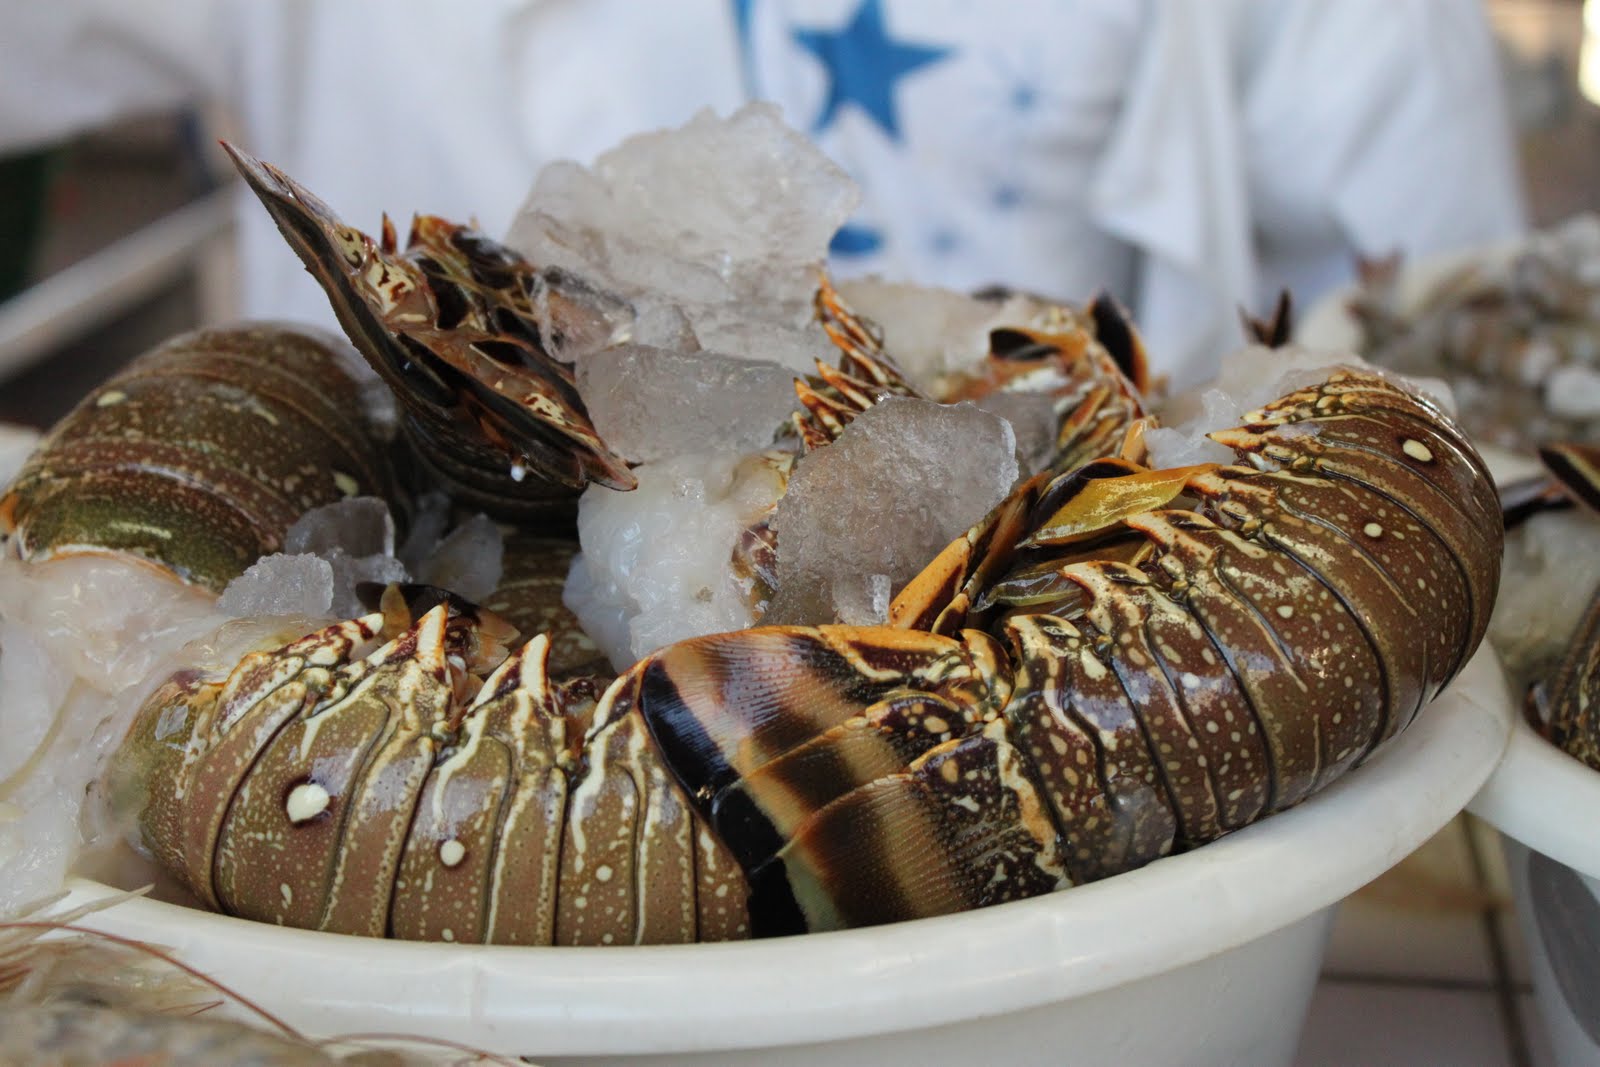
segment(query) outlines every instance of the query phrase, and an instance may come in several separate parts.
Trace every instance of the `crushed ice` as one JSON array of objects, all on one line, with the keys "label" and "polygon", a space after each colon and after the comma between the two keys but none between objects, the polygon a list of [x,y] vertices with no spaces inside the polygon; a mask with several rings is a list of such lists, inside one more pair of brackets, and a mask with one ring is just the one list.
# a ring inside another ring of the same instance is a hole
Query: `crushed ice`
[{"label": "crushed ice", "polygon": [[395,557],[395,526],[386,501],[376,497],[355,497],[312,509],[293,524],[285,536],[284,552],[263,557],[230,583],[219,600],[219,609],[238,618],[267,615],[354,616],[364,610],[354,590],[359,583],[407,581],[409,572]]},{"label": "crushed ice", "polygon": [[[544,168],[512,226],[506,242],[534,263],[567,269],[635,303],[637,341],[689,351],[698,348],[778,361],[803,374],[811,369],[810,357],[826,343],[810,316],[810,300],[832,236],[859,203],[859,192],[846,174],[798,132],[784,124],[774,104],[750,104],[725,119],[705,110],[680,129],[640,134],[599,157],[591,168],[567,161]],[[759,352],[747,346],[750,332],[765,334]],[[562,358],[579,361],[587,352],[569,350]]]},{"label": "crushed ice", "polygon": [[1029,327],[1049,305],[1023,293],[990,299],[941,288],[866,278],[837,282],[840,296],[860,315],[882,327],[897,364],[912,380],[927,384],[933,392],[940,378],[972,369],[987,355],[989,333],[998,327]]},{"label": "crushed ice", "polygon": [[35,564],[0,558],[0,717],[0,732],[8,739],[0,754],[0,917],[18,913],[25,905],[57,891],[67,870],[87,842],[78,824],[86,795],[150,687],[171,668],[173,651],[227,621],[214,610],[213,598],[185,586],[143,564],[113,558],[78,556]]},{"label": "crushed ice", "polygon": [[769,445],[795,405],[794,374],[778,363],[703,353],[683,353],[641,345],[621,345],[590,356],[577,367],[577,379],[595,427],[611,448],[633,462],[649,462],[691,452],[752,450]]},{"label": "crushed ice", "polygon": [[1019,476],[1015,436],[1008,422],[970,404],[945,405],[909,398],[889,398],[858,416],[832,444],[806,455],[798,463],[774,518],[778,539],[778,581],[773,602],[762,622],[811,624],[835,621],[843,610],[856,614],[880,601],[884,577],[896,592],[942,549],[1004,499]]},{"label": "crushed ice", "polygon": [[484,515],[478,514],[461,523],[440,541],[419,567],[417,578],[423,583],[447,589],[471,601],[480,602],[487,600],[499,584],[503,565],[503,538],[499,527]]},{"label": "crushed ice", "polygon": [[783,491],[783,477],[762,454],[683,455],[637,468],[638,489],[621,494],[593,485],[579,500],[579,536],[583,549],[569,576],[563,600],[618,670],[666,644],[694,636],[744,628],[754,621],[748,582],[733,574],[728,563],[741,532],[764,513]]},{"label": "crushed ice", "polygon": [[1489,625],[1488,639],[1502,658],[1515,692],[1523,692],[1531,682],[1551,675],[1600,582],[1600,522],[1587,508],[1539,514],[1510,531],[1507,535],[1501,587]]},{"label": "crushed ice", "polygon": [[1218,378],[1202,387],[1171,398],[1159,412],[1163,425],[1144,434],[1152,468],[1175,467],[1212,462],[1233,463],[1233,451],[1206,438],[1206,433],[1239,425],[1244,415],[1299,388],[1320,383],[1335,369],[1354,369],[1388,378],[1435,400],[1448,411],[1455,410],[1449,387],[1440,380],[1402,376],[1375,368],[1354,354],[1289,345],[1273,348],[1257,345],[1239,350],[1223,359]]}]

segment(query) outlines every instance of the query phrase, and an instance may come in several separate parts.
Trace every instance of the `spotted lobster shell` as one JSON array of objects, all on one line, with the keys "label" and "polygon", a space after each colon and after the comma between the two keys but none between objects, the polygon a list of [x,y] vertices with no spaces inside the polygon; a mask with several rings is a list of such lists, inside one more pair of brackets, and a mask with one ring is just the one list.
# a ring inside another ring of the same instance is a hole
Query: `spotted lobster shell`
[{"label": "spotted lobster shell", "polygon": [[146,706],[122,759],[145,789],[144,840],[209,905],[252,918],[344,932],[468,941],[611,944],[785,933],[892,921],[999,903],[1115,874],[1197,845],[1299,802],[1361,763],[1416,716],[1476,649],[1496,592],[1502,533],[1489,474],[1461,433],[1435,405],[1379,377],[1343,371],[1280,399],[1213,438],[1233,448],[1241,464],[1151,472],[1125,464],[1033,478],[900,594],[890,627],[765,627],[685,641],[645,658],[602,692],[546,671],[543,636],[495,667],[493,620],[441,604],[405,627],[378,613],[250,657],[224,680],[179,675]]},{"label": "spotted lobster shell", "polygon": [[354,495],[393,495],[394,475],[377,425],[351,411],[363,385],[352,370],[360,364],[342,338],[273,323],[201,330],[175,338],[143,355],[88,396],[45,437],[0,500],[0,532],[7,536],[10,555],[34,562],[82,552],[117,553],[146,560],[216,593],[262,556],[280,551],[289,526],[307,510]]}]

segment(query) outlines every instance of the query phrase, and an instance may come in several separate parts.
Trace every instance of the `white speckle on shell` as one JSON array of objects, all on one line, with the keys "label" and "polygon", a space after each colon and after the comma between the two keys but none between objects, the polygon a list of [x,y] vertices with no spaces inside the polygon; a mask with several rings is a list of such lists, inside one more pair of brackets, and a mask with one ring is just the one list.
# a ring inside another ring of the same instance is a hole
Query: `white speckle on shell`
[{"label": "white speckle on shell", "polygon": [[1363,531],[1366,536],[1376,539],[1382,535],[1383,529],[1380,524],[1373,522],[1369,522],[1364,526]]},{"label": "white speckle on shell", "polygon": [[1402,445],[1402,449],[1406,455],[1420,462],[1433,462],[1434,456],[1430,449],[1422,442],[1414,439],[1406,439]]},{"label": "white speckle on shell", "polygon": [[439,847],[439,860],[446,868],[453,868],[460,864],[464,858],[466,853],[465,847],[458,839],[452,838],[441,843]]},{"label": "white speckle on shell", "polygon": [[291,823],[297,824],[302,823],[319,815],[326,811],[331,801],[330,795],[325,788],[314,782],[305,782],[296,786],[290,791],[286,803],[286,812]]}]

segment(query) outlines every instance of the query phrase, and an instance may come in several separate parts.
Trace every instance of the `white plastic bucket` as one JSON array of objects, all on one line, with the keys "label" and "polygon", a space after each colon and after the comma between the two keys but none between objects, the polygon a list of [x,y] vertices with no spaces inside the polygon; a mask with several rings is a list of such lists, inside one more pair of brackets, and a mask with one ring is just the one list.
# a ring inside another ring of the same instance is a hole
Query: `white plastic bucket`
[{"label": "white plastic bucket", "polygon": [[1501,831],[1517,913],[1528,952],[1536,1002],[1558,1062],[1565,1067],[1600,1066],[1600,775],[1547,742],[1518,717],[1505,758],[1469,808]]},{"label": "white plastic bucket", "polygon": [[[1503,752],[1511,715],[1494,656],[1481,651],[1447,692],[1380,757],[1303,805],[1200,849],[1109,880],[1045,897],[960,915],[862,930],[748,943],[653,948],[537,949],[387,942],[274,928],[143,899],[128,901],[84,920],[100,929],[160,943],[313,1036],[381,1030],[445,1038],[549,1064],[599,1062],[627,1056],[640,1063],[1025,1064],[1061,1063],[1240,1067],[1290,1064],[1321,960],[1334,904],[1400,860],[1445,825],[1477,790]],[[82,903],[111,891],[96,883],[78,882],[68,903]]]}]

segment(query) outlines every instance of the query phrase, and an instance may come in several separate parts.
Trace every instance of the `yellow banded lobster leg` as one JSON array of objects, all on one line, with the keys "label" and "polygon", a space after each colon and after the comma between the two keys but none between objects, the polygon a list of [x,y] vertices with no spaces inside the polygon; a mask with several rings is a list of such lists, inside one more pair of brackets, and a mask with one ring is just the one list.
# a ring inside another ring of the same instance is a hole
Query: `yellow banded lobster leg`
[{"label": "yellow banded lobster leg", "polygon": [[834,800],[805,821],[770,860],[750,873],[752,917],[758,933],[836,929],[951,913],[1034,896],[1071,885],[1052,815],[1003,719],[995,719],[975,734],[943,743],[918,757],[905,771],[871,781]]},{"label": "yellow banded lobster leg", "polygon": [[977,596],[1008,567],[1029,524],[1037,501],[1049,483],[1049,472],[1041,472],[1013,490],[1012,494],[966,533],[952,541],[899,592],[889,607],[888,622],[894,627],[950,635],[965,627]]},{"label": "yellow banded lobster leg", "polygon": [[836,440],[847,424],[887,396],[923,397],[922,392],[912,385],[883,350],[880,332],[847,307],[824,273],[814,299],[816,317],[841,354],[837,368],[817,359],[817,375],[809,380],[796,378],[795,387],[801,408],[791,419],[807,453]]},{"label": "yellow banded lobster leg", "polygon": [[[974,732],[996,716],[1010,693],[997,645],[979,633],[968,633],[960,640],[884,628],[778,627],[703,638],[677,644],[638,665],[641,711],[665,759],[680,779],[702,783],[693,795],[696,808],[751,878],[751,916],[757,933],[829,926],[848,919],[839,910],[868,906],[846,896],[839,879],[878,879],[882,908],[928,905],[974,892],[960,847],[913,847],[876,837],[875,825],[924,837],[940,822],[929,813],[960,795],[960,780],[943,778],[973,760],[991,764],[991,783],[1011,780],[1002,738],[974,742]],[[975,804],[1000,804],[1002,794],[1028,806],[1014,783]],[[933,756],[969,741],[952,763]],[[852,825],[848,840],[834,838]],[[879,860],[868,863],[876,841]]]},{"label": "yellow banded lobster leg", "polygon": [[[1213,464],[1152,472],[1122,458],[1104,458],[1055,477],[1045,470],[1017,487],[1006,500],[961,537],[954,540],[903,589],[890,606],[889,622],[896,627],[950,634],[969,624],[983,593],[999,584],[1024,550],[1090,542],[1114,533],[1124,518],[1167,504],[1186,490],[1189,477],[1215,468]],[[1051,560],[1049,569],[1058,569],[1060,564]]]}]

